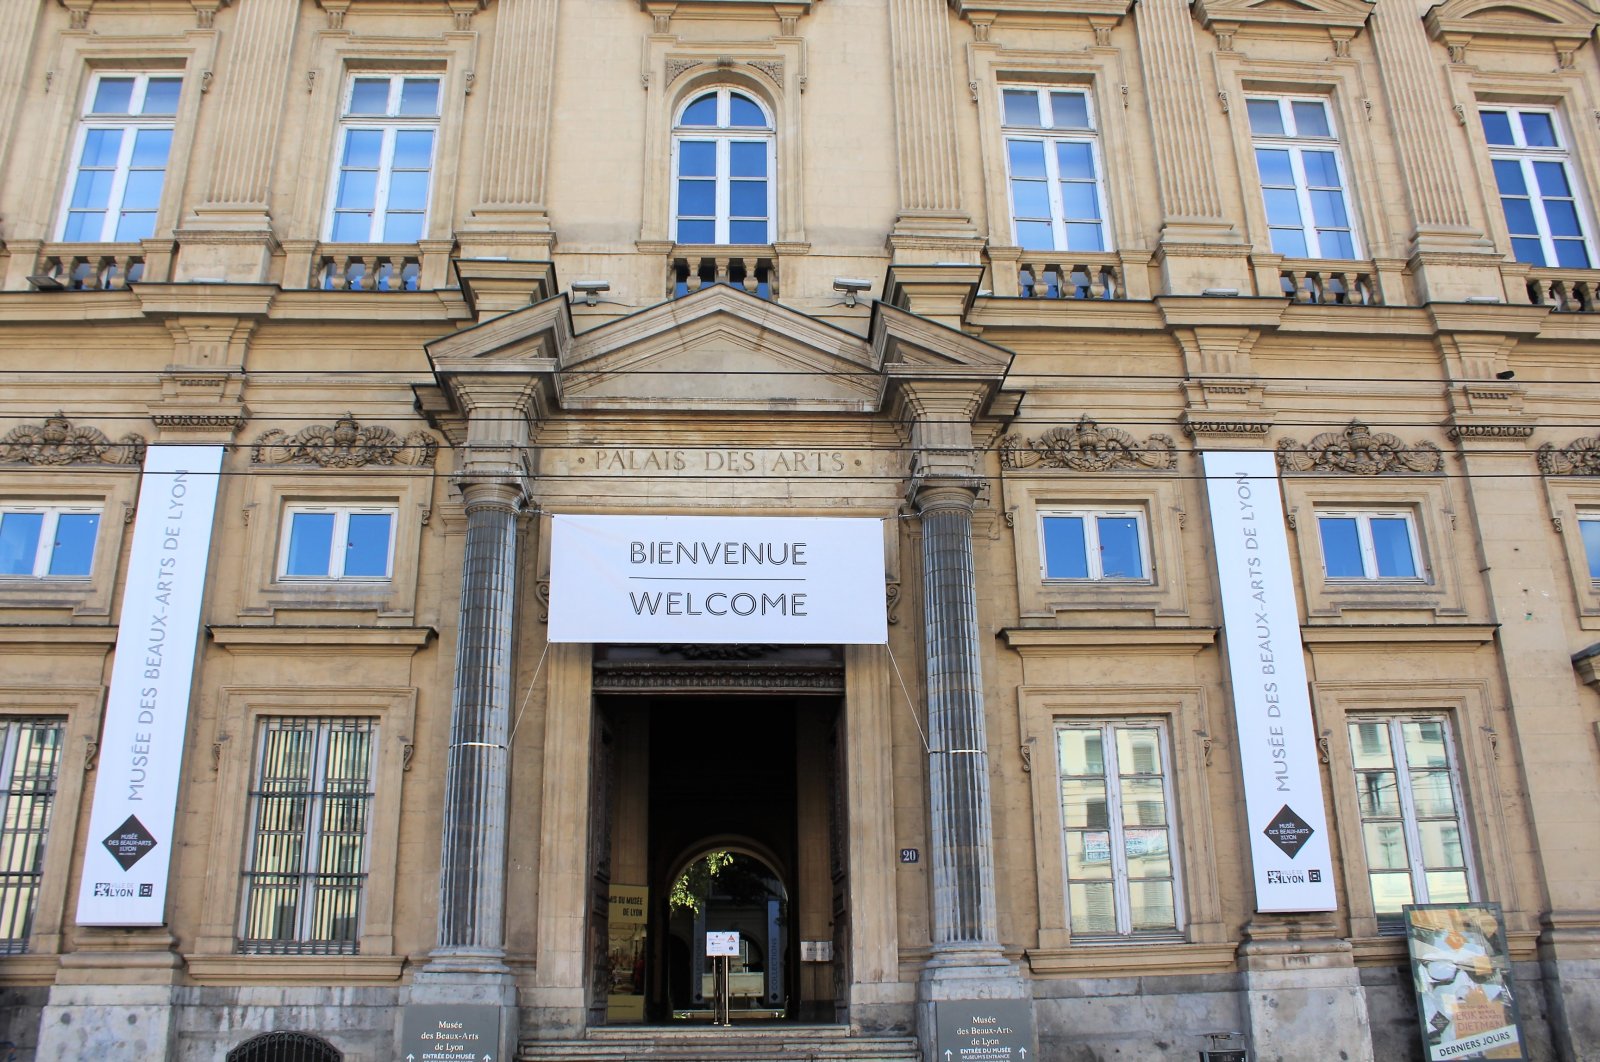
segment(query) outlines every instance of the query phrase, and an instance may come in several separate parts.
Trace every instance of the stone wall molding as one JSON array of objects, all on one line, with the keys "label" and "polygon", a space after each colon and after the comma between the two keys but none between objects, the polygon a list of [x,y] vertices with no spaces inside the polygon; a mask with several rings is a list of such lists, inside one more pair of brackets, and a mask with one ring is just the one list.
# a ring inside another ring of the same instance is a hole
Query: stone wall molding
[{"label": "stone wall molding", "polygon": [[1039,466],[1082,472],[1096,472],[1129,469],[1171,470],[1177,466],[1176,446],[1172,437],[1161,433],[1152,434],[1142,443],[1129,433],[1118,428],[1102,426],[1085,414],[1075,425],[1052,428],[1031,441],[1017,432],[1006,436],[1000,442],[1000,460],[1002,468],[1016,470]]},{"label": "stone wall molding", "polygon": [[1357,475],[1376,475],[1394,473],[1439,473],[1442,469],[1442,453],[1435,444],[1425,441],[1407,444],[1397,436],[1386,432],[1374,432],[1360,420],[1353,420],[1343,430],[1318,434],[1305,446],[1291,438],[1284,438],[1277,444],[1277,462],[1281,471],[1304,473],[1341,473]]},{"label": "stone wall molding", "polygon": [[1541,473],[1547,476],[1600,476],[1600,436],[1589,436],[1580,438],[1559,449],[1549,442],[1541,445],[1536,452],[1536,459]]},{"label": "stone wall molding", "polygon": [[79,464],[141,465],[147,441],[140,434],[128,433],[115,442],[99,429],[74,424],[58,411],[41,425],[25,424],[14,428],[0,438],[0,463],[55,466]]},{"label": "stone wall molding", "polygon": [[403,436],[384,426],[363,426],[348,414],[331,425],[311,425],[290,436],[281,429],[267,430],[253,444],[252,464],[312,464],[327,468],[357,468],[369,465],[401,465],[433,467],[439,441],[428,432],[415,431]]}]

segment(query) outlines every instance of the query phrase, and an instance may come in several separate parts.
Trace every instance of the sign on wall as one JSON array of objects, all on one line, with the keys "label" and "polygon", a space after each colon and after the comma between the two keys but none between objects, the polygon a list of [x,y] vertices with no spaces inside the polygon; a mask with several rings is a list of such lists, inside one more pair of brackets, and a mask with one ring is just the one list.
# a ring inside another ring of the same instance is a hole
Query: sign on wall
[{"label": "sign on wall", "polygon": [[1208,452],[1203,455],[1220,591],[1249,828],[1257,910],[1264,912],[1331,911],[1337,908],[1314,720],[1311,712],[1275,456],[1270,452]]},{"label": "sign on wall", "polygon": [[552,642],[841,644],[880,644],[887,641],[882,520],[857,518],[649,516],[556,516],[552,533],[549,637]]},{"label": "sign on wall", "polygon": [[1407,936],[1424,1046],[1430,1061],[1487,1059],[1514,1060],[1525,1059],[1501,910],[1498,904],[1468,904],[1406,905]]},{"label": "sign on wall", "polygon": [[162,925],[181,765],[223,448],[219,446],[151,446],[146,450],[97,767],[93,803],[76,917],[81,925],[140,926]]}]

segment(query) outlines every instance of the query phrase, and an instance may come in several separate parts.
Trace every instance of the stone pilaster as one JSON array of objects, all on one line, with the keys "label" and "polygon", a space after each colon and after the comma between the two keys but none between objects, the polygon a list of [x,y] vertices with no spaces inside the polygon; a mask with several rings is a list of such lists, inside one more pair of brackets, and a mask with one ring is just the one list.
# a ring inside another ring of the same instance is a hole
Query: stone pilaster
[{"label": "stone pilaster", "polygon": [[1290,1062],[1327,1056],[1330,1045],[1339,1044],[1339,1056],[1352,1062],[1373,1062],[1374,1056],[1367,1003],[1349,941],[1339,938],[1336,925],[1322,917],[1260,915],[1246,927],[1240,957],[1245,993],[1245,1010],[1252,1057],[1260,1062]]},{"label": "stone pilaster", "polygon": [[[34,2],[15,2],[0,5],[0,101],[7,101],[0,113],[0,176],[6,172],[12,141],[18,128],[24,99],[23,84],[33,52],[36,27],[44,5]],[[9,235],[4,228],[0,228],[0,241]]]}]

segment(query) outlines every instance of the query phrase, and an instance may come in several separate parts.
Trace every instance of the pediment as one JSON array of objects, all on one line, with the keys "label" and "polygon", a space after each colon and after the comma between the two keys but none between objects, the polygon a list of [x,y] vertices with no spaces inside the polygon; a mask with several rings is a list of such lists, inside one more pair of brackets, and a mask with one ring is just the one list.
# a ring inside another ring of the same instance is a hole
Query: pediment
[{"label": "pediment", "polygon": [[1448,0],[1429,9],[1424,22],[1434,38],[1452,38],[1458,41],[1473,37],[1567,41],[1580,42],[1590,36],[1600,22],[1600,17],[1590,5],[1574,0]]},{"label": "pediment", "polygon": [[1289,26],[1358,29],[1364,26],[1373,8],[1373,0],[1193,0],[1192,9],[1195,16],[1208,28],[1216,24],[1270,28]]}]

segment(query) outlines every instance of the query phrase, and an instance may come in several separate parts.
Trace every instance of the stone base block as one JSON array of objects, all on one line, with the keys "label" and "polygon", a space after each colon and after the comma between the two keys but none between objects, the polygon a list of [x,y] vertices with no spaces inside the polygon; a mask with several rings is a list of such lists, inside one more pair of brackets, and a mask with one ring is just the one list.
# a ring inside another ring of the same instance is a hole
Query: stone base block
[{"label": "stone base block", "polygon": [[175,1007],[178,989],[169,985],[57,985],[52,987],[41,1018],[37,1055],[41,1059],[93,1059],[97,1062],[176,1062]]}]

